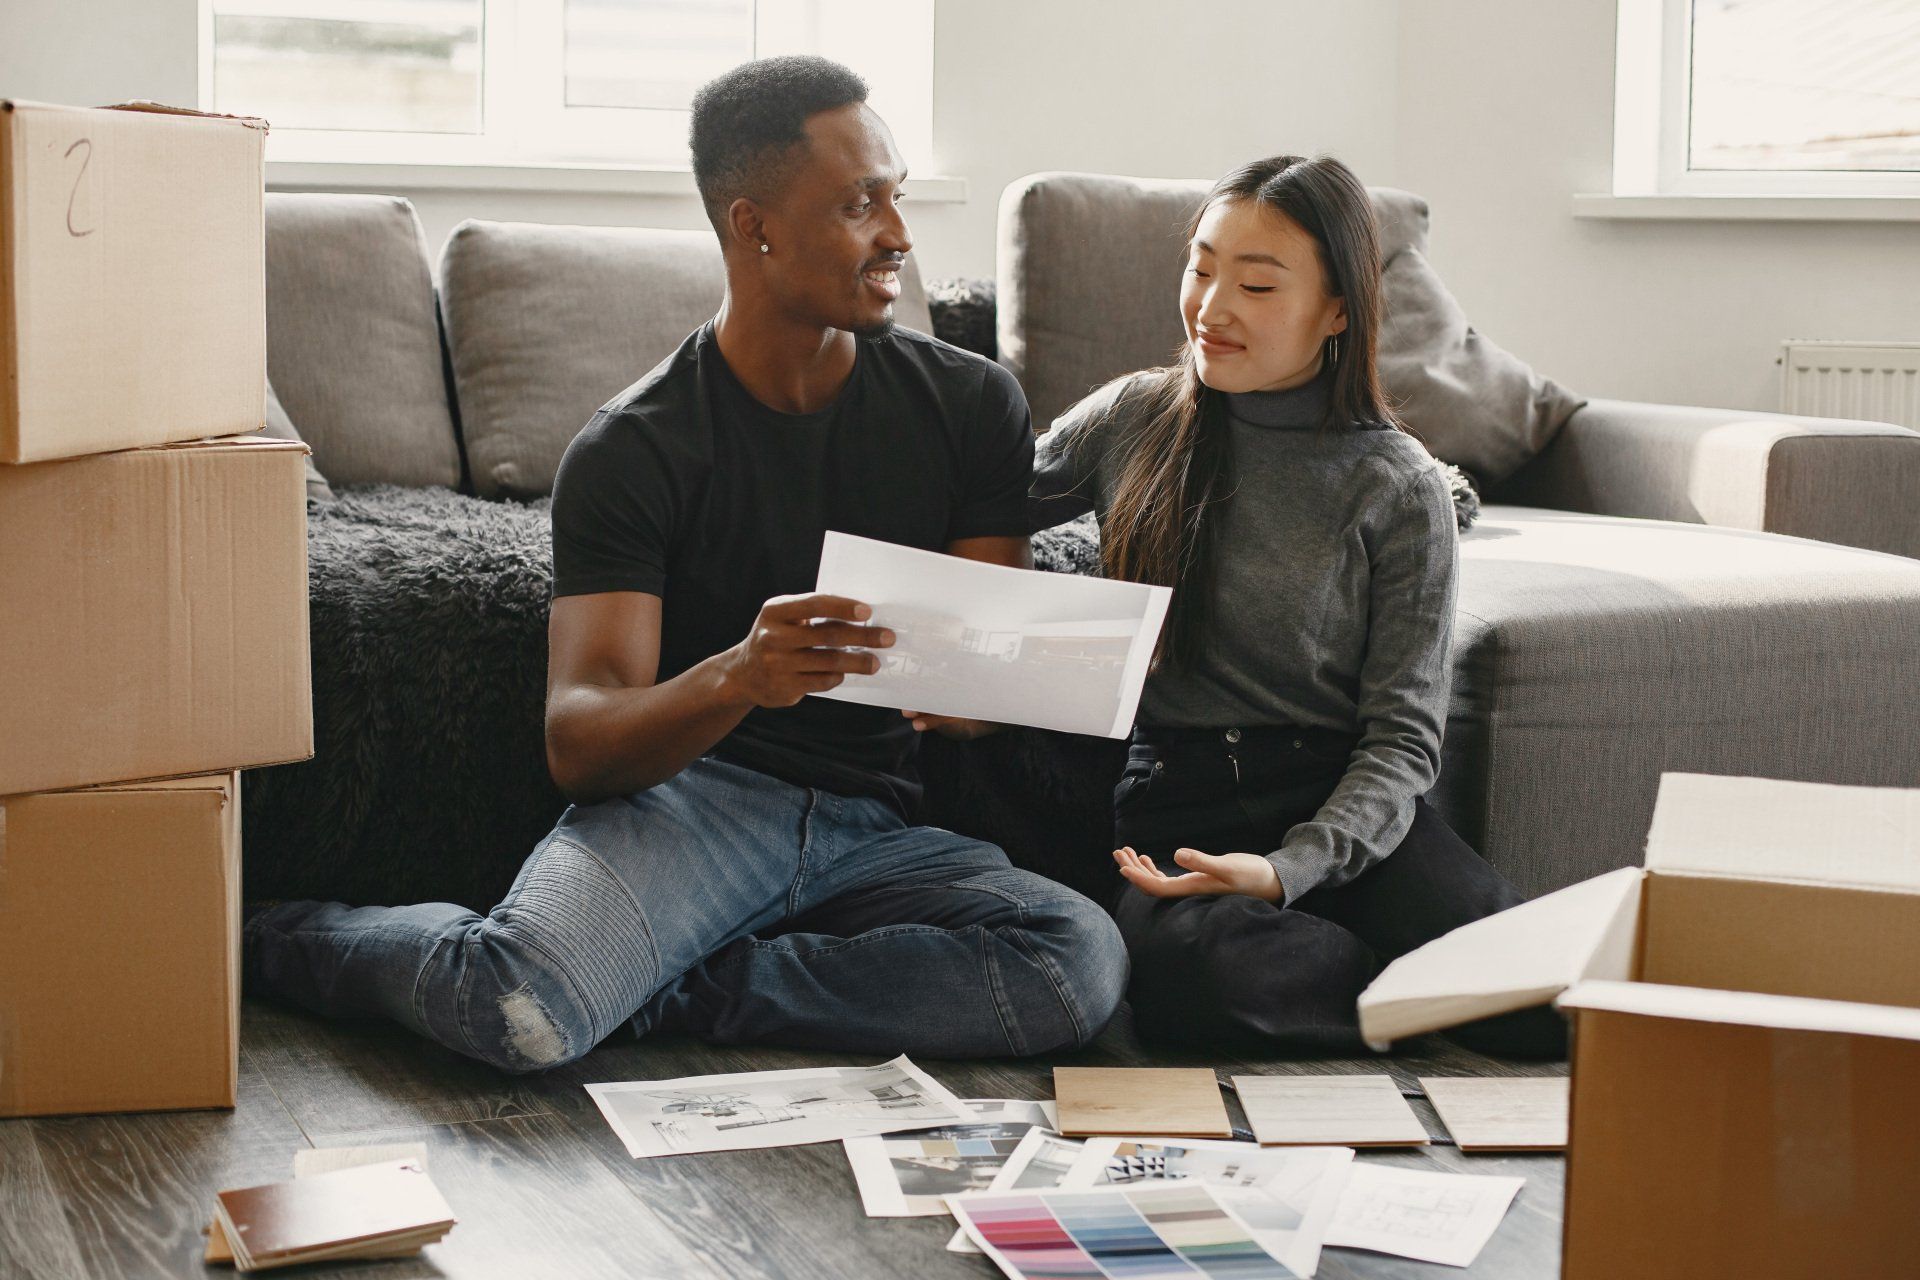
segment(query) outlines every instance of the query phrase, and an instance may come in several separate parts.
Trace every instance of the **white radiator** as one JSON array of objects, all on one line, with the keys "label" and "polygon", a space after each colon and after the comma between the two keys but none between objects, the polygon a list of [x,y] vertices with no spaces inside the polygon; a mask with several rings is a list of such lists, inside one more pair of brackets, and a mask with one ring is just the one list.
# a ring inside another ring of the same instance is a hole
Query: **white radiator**
[{"label": "white radiator", "polygon": [[1780,411],[1810,416],[1883,421],[1920,429],[1920,343],[1867,343],[1789,340],[1783,344]]}]

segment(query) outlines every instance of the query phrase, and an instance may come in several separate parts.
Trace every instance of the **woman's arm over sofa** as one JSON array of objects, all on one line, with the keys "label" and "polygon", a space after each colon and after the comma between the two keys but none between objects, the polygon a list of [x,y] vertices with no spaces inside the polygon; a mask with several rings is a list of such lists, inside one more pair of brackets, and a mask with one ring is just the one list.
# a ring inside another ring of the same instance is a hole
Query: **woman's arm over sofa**
[{"label": "woman's arm over sofa", "polygon": [[1573,414],[1547,449],[1488,495],[1489,501],[1609,515],[1670,520],[1773,532],[1920,558],[1920,432],[1885,423],[1595,399]]}]

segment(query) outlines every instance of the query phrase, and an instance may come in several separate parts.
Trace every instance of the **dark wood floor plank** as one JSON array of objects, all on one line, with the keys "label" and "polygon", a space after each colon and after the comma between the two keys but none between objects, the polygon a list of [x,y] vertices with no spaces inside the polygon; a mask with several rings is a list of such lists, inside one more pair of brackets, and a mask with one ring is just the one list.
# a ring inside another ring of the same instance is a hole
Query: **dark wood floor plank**
[{"label": "dark wood floor plank", "polygon": [[263,1001],[248,1000],[244,1012],[247,1048],[302,1129],[316,1142],[329,1142],[338,1133],[520,1117],[546,1111],[537,1092],[523,1081],[387,1024],[358,1020],[328,1021]]},{"label": "dark wood floor plank", "polygon": [[65,1200],[49,1176],[39,1150],[32,1119],[0,1120],[0,1275],[13,1280],[64,1280],[83,1274],[82,1255],[66,1214]]},{"label": "dark wood floor plank", "polygon": [[285,1179],[291,1175],[292,1154],[307,1143],[259,1071],[243,1056],[235,1111],[193,1111],[40,1119],[32,1122],[46,1171],[61,1197],[82,1261],[74,1277],[146,1277],[200,1273],[205,1228],[217,1190]]},{"label": "dark wood floor plank", "polygon": [[[577,1143],[623,1184],[636,1199],[669,1225],[681,1242],[719,1276],[740,1277],[889,1275],[882,1252],[863,1258],[863,1242],[884,1247],[867,1232],[846,1233],[844,1195],[824,1183],[840,1174],[831,1162],[845,1163],[839,1144],[633,1159],[589,1099],[586,1106],[565,1111],[558,1117],[570,1129]],[[660,1064],[678,1075],[748,1069],[730,1053],[707,1068],[662,1053]],[[652,1079],[614,1067],[609,1079]],[[774,1070],[797,1065],[783,1054]]]},{"label": "dark wood floor plank", "polygon": [[[340,1134],[328,1138],[327,1146],[418,1142],[426,1146],[429,1172],[461,1221],[445,1240],[424,1252],[438,1275],[505,1280],[548,1275],[578,1280],[726,1280],[731,1274],[706,1263],[619,1174],[609,1169],[560,1115],[547,1113],[506,1119]],[[339,1269],[340,1276],[361,1274],[358,1265]]]}]

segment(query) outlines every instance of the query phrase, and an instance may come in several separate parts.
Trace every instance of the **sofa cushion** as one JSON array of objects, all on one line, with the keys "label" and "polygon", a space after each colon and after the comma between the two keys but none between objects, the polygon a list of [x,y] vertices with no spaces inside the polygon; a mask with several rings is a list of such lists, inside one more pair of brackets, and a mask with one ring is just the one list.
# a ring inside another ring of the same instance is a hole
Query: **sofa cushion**
[{"label": "sofa cushion", "polygon": [[[474,488],[483,495],[533,496],[549,493],[563,451],[597,408],[645,374],[718,309],[725,288],[721,251],[711,232],[563,226],[466,221],[455,229],[442,253],[441,278],[452,364]],[[932,326],[918,270],[909,257],[896,310],[900,324],[927,333]]]},{"label": "sofa cushion", "polygon": [[1684,771],[1880,786],[1913,786],[1913,726],[1920,723],[1920,561],[1813,541],[1696,525],[1490,505],[1462,540],[1453,701],[1435,801],[1471,843],[1531,894],[1639,861],[1661,772]]},{"label": "sofa cushion", "polygon": [[409,201],[385,196],[273,193],[265,199],[268,372],[285,410],[313,451],[316,467],[336,485],[379,483],[456,486],[461,476],[459,448],[448,398],[433,286],[421,228]]},{"label": "sofa cushion", "polygon": [[[305,442],[282,405],[270,381],[265,386],[264,419],[261,434],[277,439]],[[306,493],[309,501],[333,501],[335,496],[328,482],[318,470],[310,451],[305,462]]]},{"label": "sofa cushion", "polygon": [[1419,204],[1423,234],[1384,262],[1382,286],[1385,304],[1377,365],[1384,385],[1401,419],[1419,435],[1437,457],[1460,466],[1488,485],[1504,479],[1540,452],[1584,401],[1476,332],[1423,253],[1425,205]]},{"label": "sofa cushion", "polygon": [[[1176,298],[1185,252],[1184,232],[1212,184],[1205,180],[1153,180],[1070,173],[1042,173],[1017,181],[1004,192],[998,216],[998,335],[1000,356],[1025,386],[1037,423],[1049,422],[1090,390],[1128,371],[1168,363],[1184,339]],[[1581,402],[1472,330],[1425,258],[1429,214],[1425,201],[1403,190],[1370,188],[1381,237],[1385,307],[1379,366],[1387,390],[1407,422],[1437,456],[1487,481],[1502,478],[1538,451]]]}]

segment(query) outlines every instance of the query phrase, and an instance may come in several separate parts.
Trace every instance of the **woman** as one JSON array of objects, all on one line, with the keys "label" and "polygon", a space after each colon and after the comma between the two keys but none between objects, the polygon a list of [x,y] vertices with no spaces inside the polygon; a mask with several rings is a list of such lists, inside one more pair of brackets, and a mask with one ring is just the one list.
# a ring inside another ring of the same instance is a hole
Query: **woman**
[{"label": "woman", "polygon": [[[1384,962],[1456,927],[1523,901],[1521,895],[1457,836],[1422,798],[1435,780],[1447,707],[1457,558],[1454,510],[1443,469],[1393,418],[1375,368],[1381,265],[1372,203],[1358,178],[1336,159],[1278,156],[1249,164],[1216,183],[1192,228],[1180,303],[1187,339],[1174,365],[1121,378],[1072,407],[1040,442],[1033,493],[1036,528],[1097,511],[1107,576],[1173,586],[1173,599],[1115,800],[1117,868],[1125,881],[1113,908],[1132,957],[1135,1024],[1147,1036],[1339,1052],[1360,1049],[1354,1001]],[[1557,1015],[1539,1010],[1477,1025],[1458,1038],[1492,1049],[1553,1053],[1564,1043]]]}]

